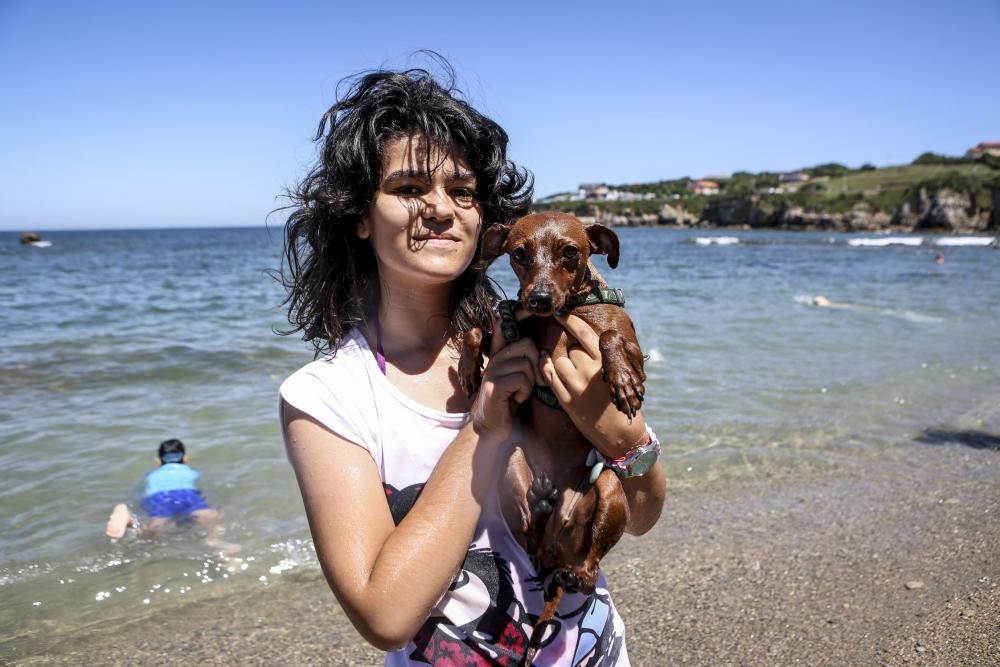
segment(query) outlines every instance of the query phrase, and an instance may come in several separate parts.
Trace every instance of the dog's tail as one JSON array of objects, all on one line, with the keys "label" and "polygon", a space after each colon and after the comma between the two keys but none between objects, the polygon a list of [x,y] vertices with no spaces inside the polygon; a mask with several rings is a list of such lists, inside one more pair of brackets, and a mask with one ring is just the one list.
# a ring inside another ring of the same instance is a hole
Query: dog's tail
[{"label": "dog's tail", "polygon": [[545,634],[546,627],[554,617],[560,601],[564,592],[564,586],[553,582],[550,589],[551,595],[546,597],[545,604],[533,628],[532,634],[520,665],[524,667],[530,667],[539,648],[539,645]]}]

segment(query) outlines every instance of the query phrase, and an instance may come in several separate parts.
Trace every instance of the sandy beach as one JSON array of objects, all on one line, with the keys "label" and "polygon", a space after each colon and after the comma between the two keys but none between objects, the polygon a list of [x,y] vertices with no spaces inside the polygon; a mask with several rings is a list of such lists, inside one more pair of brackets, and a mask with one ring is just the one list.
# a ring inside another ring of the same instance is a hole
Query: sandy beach
[{"label": "sandy beach", "polygon": [[[652,533],[640,539],[626,538],[606,560],[606,571],[627,626],[630,657],[635,665],[996,665],[1000,663],[1000,444],[998,424],[967,420],[960,429],[923,429],[910,440],[881,448],[877,456],[814,468],[802,462],[791,470],[758,469],[749,475],[724,477],[688,485],[678,469],[664,516]],[[382,656],[355,635],[316,570],[286,576],[264,592],[219,599],[186,607],[182,615],[158,616],[125,626],[93,628],[87,638],[51,644],[44,655],[7,656],[17,664],[204,665],[380,665]]]}]

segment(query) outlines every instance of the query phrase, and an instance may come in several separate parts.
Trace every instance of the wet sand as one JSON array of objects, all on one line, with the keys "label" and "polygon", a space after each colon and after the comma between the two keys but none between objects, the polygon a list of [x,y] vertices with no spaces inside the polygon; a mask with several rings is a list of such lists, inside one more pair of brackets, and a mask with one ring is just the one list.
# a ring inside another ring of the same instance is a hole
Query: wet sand
[{"label": "wet sand", "polygon": [[[664,517],[648,536],[624,539],[606,559],[605,569],[627,627],[630,656],[634,665],[902,665],[969,666],[1000,665],[1000,435],[994,424],[979,424],[970,429],[926,430],[915,439],[884,447],[876,459],[815,467],[802,463],[791,473],[761,469],[744,478],[686,483],[677,469]],[[182,615],[160,616],[124,627],[96,629],[87,638],[53,643],[43,655],[6,656],[19,664],[178,665],[381,665],[382,654],[364,644],[347,623],[318,571],[286,575],[264,592],[193,604]]]}]

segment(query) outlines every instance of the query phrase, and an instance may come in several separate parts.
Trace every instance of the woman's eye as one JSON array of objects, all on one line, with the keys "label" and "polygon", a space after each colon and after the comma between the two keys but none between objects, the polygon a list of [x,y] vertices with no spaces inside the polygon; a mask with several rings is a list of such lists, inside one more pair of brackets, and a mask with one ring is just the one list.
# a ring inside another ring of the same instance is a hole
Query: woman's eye
[{"label": "woman's eye", "polygon": [[402,185],[395,188],[393,192],[398,195],[405,196],[418,196],[422,194],[421,189],[415,186],[411,185]]},{"label": "woman's eye", "polygon": [[526,261],[527,257],[525,252],[523,248],[516,248],[511,254],[512,258],[518,262],[522,262]]},{"label": "woman's eye", "polygon": [[475,193],[472,189],[466,188],[459,188],[454,190],[453,191],[453,196],[458,199],[471,199],[475,197]]},{"label": "woman's eye", "polygon": [[563,251],[563,257],[568,260],[573,260],[578,258],[579,252],[577,248],[572,246],[566,246]]}]

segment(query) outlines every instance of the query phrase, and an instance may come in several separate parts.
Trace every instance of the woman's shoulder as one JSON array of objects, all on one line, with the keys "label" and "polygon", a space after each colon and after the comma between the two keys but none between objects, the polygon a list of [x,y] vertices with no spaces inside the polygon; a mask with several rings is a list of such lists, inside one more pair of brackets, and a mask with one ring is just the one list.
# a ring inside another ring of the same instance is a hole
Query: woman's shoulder
[{"label": "woman's shoulder", "polygon": [[352,330],[334,350],[306,364],[293,373],[286,379],[284,384],[301,381],[303,377],[308,377],[322,379],[335,379],[339,377],[350,377],[366,370],[367,358],[371,353],[364,338],[356,330]]},{"label": "woman's shoulder", "polygon": [[365,340],[361,334],[353,329],[334,351],[306,364],[286,378],[280,387],[279,394],[288,402],[301,408],[303,403],[309,403],[323,396],[337,395],[338,402],[355,404],[370,397],[364,396],[363,387],[371,386],[368,377],[375,362]]}]

